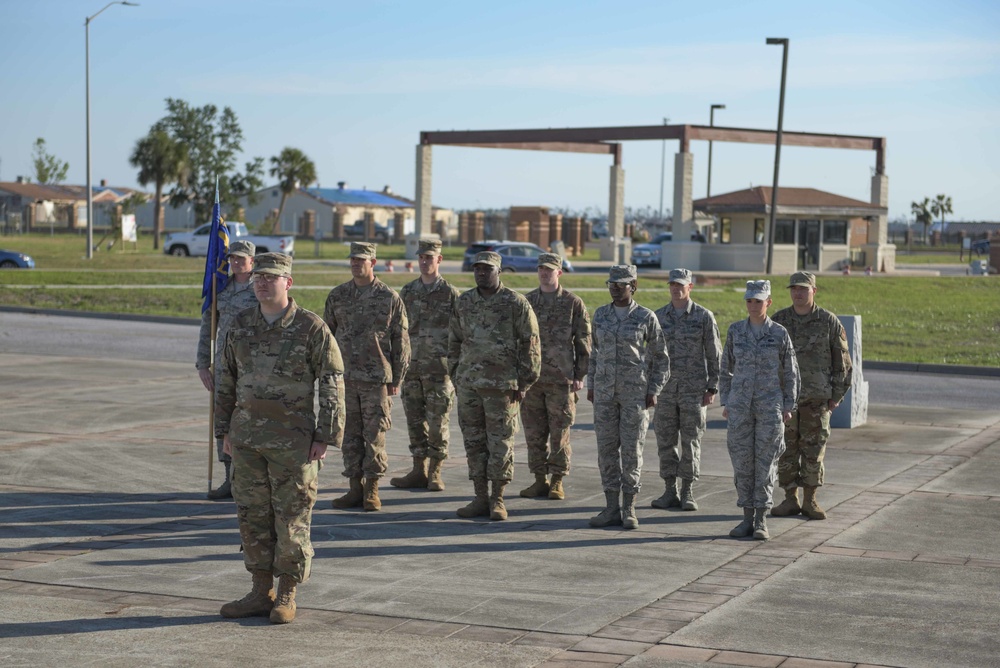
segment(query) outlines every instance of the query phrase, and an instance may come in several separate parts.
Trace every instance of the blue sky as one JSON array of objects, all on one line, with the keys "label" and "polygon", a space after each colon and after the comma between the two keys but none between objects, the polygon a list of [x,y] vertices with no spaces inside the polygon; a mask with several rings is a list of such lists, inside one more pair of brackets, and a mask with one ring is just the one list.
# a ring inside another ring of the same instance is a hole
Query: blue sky
[{"label": "blue sky", "polygon": [[[117,185],[135,186],[136,170],[127,163],[132,146],[165,112],[164,97],[234,108],[245,133],[245,157],[275,155],[286,145],[302,149],[315,161],[322,186],[390,187],[409,197],[414,192],[414,149],[421,130],[568,127],[670,123],[707,124],[711,103],[728,105],[716,114],[717,126],[775,128],[782,48],[764,45],[766,36],[791,38],[784,129],[886,137],[891,217],[908,216],[910,201],[943,192],[954,197],[954,219],[1000,220],[996,197],[1000,189],[1000,3],[991,1],[737,2],[591,2],[585,1],[429,2],[355,2],[300,0],[140,0],[141,7],[112,6],[91,24],[91,69],[93,176]],[[4,100],[0,108],[0,181],[31,173],[31,148],[36,137],[45,137],[50,151],[70,163],[68,182],[85,182],[84,19],[104,6],[106,0],[0,0]],[[608,156],[435,147],[433,201],[451,208],[539,205],[607,208]],[[822,189],[868,201],[875,153],[786,147],[782,151],[781,185]],[[715,143],[711,191],[716,194],[772,182],[774,147]],[[628,142],[623,148],[627,206],[659,206],[661,143]],[[695,198],[705,195],[707,143],[693,142]],[[667,144],[665,207],[670,208],[675,141]]]}]

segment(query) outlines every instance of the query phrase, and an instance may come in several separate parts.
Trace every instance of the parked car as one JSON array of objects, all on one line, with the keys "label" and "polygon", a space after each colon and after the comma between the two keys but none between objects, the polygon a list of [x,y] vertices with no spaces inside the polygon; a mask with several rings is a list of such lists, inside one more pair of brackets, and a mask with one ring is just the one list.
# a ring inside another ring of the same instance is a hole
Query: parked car
[{"label": "parked car", "polygon": [[[345,237],[353,239],[364,239],[365,235],[365,224],[363,220],[359,220],[354,223],[350,224],[344,226],[344,233]],[[374,236],[371,241],[379,242],[384,244],[389,242],[390,238],[390,231],[387,225],[376,223]]]},{"label": "parked car", "polygon": [[[163,250],[165,254],[177,256],[203,256],[207,255],[211,229],[211,223],[206,223],[192,231],[167,234],[164,239]],[[278,252],[294,256],[294,236],[275,236],[251,235],[243,222],[225,222],[229,232],[230,242],[238,240],[250,241],[255,244],[257,253]]]},{"label": "parked car", "polygon": [[[631,258],[631,263],[637,266],[654,266],[659,267],[661,264],[661,243],[672,241],[672,232],[664,232],[657,235],[648,242],[633,246]],[[698,232],[692,232],[690,240],[701,243],[706,243],[706,239],[704,235]]]},{"label": "parked car", "polygon": [[15,269],[17,268],[30,269],[35,267],[35,262],[30,256],[14,251],[0,250],[0,269]]},{"label": "parked car", "polygon": [[975,252],[978,255],[989,255],[990,249],[990,239],[983,239],[972,242],[971,246],[971,250]]},{"label": "parked car", "polygon": [[[538,258],[540,254],[547,251],[534,244],[525,242],[497,241],[493,240],[470,244],[465,251],[462,268],[463,271],[471,271],[474,257],[478,253],[484,251],[492,251],[498,253],[502,259],[501,271],[510,273],[517,272],[533,272],[537,271]],[[573,268],[569,261],[563,259],[563,272],[572,272]]]}]

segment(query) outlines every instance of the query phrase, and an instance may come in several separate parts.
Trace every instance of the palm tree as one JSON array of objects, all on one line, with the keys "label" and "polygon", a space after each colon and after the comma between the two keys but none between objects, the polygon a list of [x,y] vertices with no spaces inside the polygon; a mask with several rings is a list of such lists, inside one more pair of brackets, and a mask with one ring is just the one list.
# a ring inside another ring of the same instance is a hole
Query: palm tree
[{"label": "palm tree", "polygon": [[944,194],[938,194],[935,199],[930,205],[930,210],[934,216],[938,216],[940,218],[942,225],[941,230],[943,236],[944,230],[944,215],[953,213],[952,205],[952,201],[951,197]]},{"label": "palm tree", "polygon": [[314,163],[300,150],[292,147],[285,147],[278,156],[270,157],[271,164],[270,175],[280,179],[279,185],[282,195],[277,218],[272,224],[272,234],[275,227],[280,225],[281,217],[288,196],[292,194],[300,187],[307,187],[317,180],[316,168]]},{"label": "palm tree", "polygon": [[188,152],[185,145],[172,139],[168,133],[154,128],[148,135],[138,140],[130,158],[131,165],[140,169],[137,181],[144,186],[154,182],[155,188],[153,234],[153,248],[158,250],[162,233],[161,215],[163,190],[165,185],[173,183],[185,183],[188,172]]},{"label": "palm tree", "polygon": [[925,197],[922,202],[911,202],[911,210],[917,222],[924,225],[924,244],[927,245],[928,233],[929,227],[932,221],[931,202],[929,198]]}]

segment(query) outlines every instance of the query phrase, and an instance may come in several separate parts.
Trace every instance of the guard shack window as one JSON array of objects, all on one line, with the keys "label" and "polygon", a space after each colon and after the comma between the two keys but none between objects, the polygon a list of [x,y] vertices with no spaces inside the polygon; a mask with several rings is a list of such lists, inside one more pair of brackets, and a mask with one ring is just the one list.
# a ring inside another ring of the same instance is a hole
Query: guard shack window
[{"label": "guard shack window", "polygon": [[754,219],[754,244],[764,244],[765,219],[761,218]]},{"label": "guard shack window", "polygon": [[847,245],[847,234],[848,226],[846,220],[827,220],[823,222],[823,244],[832,244]]},{"label": "guard shack window", "polygon": [[775,244],[795,244],[795,227],[794,220],[788,219],[778,219],[775,223]]},{"label": "guard shack window", "polygon": [[724,217],[720,219],[720,243],[727,244],[731,243],[732,220],[729,218]]}]

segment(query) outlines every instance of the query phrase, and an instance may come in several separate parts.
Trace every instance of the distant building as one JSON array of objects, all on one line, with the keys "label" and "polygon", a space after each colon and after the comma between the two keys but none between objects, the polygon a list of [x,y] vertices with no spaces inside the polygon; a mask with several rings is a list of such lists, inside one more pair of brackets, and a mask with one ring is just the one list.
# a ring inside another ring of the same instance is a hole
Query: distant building
[{"label": "distant building", "polygon": [[[776,213],[774,257],[771,264],[773,273],[791,273],[797,270],[837,271],[848,261],[856,265],[864,265],[870,218],[887,215],[887,208],[812,188],[780,187]],[[765,269],[768,228],[772,187],[760,186],[748,189],[695,200],[692,209],[713,216],[717,221],[713,242],[692,247],[689,252],[699,254],[698,267],[703,270],[721,270],[760,272]],[[695,265],[692,257],[683,266]]]},{"label": "distant building", "polygon": [[[54,230],[72,230],[85,229],[87,225],[87,199],[85,186],[56,184],[45,185],[32,183],[19,176],[16,182],[0,182],[0,224],[9,231]],[[114,206],[138,190],[124,187],[108,187],[103,179],[99,186],[93,186],[94,227],[106,227],[111,226]]]}]

